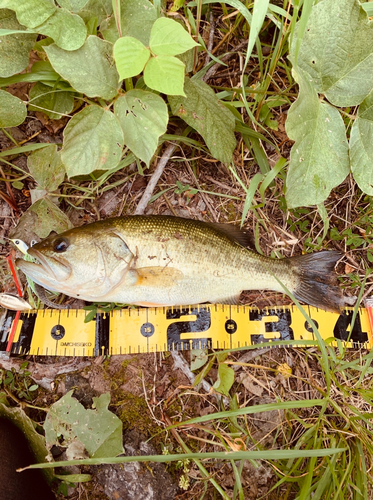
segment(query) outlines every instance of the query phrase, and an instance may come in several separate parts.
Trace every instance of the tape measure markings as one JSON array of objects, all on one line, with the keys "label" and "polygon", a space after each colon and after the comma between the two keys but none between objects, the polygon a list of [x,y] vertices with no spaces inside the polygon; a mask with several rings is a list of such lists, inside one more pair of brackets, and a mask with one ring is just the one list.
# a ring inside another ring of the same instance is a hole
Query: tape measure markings
[{"label": "tape measure markings", "polygon": [[[259,309],[246,306],[216,305],[191,306],[113,310],[109,313],[98,313],[93,321],[84,324],[84,319],[87,313],[83,310],[45,310],[22,312],[16,325],[16,311],[7,311],[0,325],[0,351],[6,350],[12,328],[16,326],[15,336],[10,351],[14,354],[22,354],[62,356],[98,356],[104,354],[131,354],[147,352],[204,348],[225,349],[236,348],[279,340],[316,340],[313,330],[299,310],[293,306],[281,306]],[[353,315],[353,309],[347,309],[341,314],[327,312],[311,307],[307,307],[307,312],[319,329],[321,336],[324,340],[330,337],[345,343],[350,336],[349,346],[373,347],[372,336],[373,315],[371,309],[359,309],[351,333],[350,328]]]}]

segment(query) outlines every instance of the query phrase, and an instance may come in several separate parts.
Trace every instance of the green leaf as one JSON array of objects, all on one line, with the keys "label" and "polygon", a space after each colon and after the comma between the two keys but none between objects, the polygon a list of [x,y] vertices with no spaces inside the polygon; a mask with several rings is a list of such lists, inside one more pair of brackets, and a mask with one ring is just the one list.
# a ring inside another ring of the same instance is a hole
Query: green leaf
[{"label": "green leaf", "polygon": [[110,401],[110,394],[104,394],[97,398],[93,398],[96,408],[93,410],[87,410],[74,398],[72,398],[72,390],[51,406],[44,424],[47,445],[50,449],[53,445],[58,445],[62,436],[64,443],[68,446],[67,455],[73,446],[78,444],[82,444],[90,457],[114,457],[123,452],[122,435],[122,423],[118,417],[108,410],[108,406]]},{"label": "green leaf", "polygon": [[155,57],[151,57],[146,66],[144,72],[144,80],[146,85],[150,88],[169,95],[178,95],[185,96],[183,88],[185,69],[185,65],[177,58],[170,56],[157,56]]},{"label": "green leaf", "polygon": [[6,91],[0,90],[0,128],[13,127],[20,125],[25,120],[27,113],[26,105],[22,100]]},{"label": "green leaf", "polygon": [[59,75],[53,69],[49,62],[50,61],[36,61],[31,68],[30,73],[25,73],[19,74],[5,78],[0,78],[0,87],[5,87],[22,81],[27,82],[33,82],[40,81],[45,82],[49,81],[54,83],[55,86],[59,88],[63,86],[65,90],[67,87],[67,83],[62,81]]},{"label": "green leaf", "polygon": [[[324,0],[314,5],[309,20],[298,55],[298,66],[309,74],[312,79],[317,92],[325,94],[328,100],[336,106],[351,106],[360,104],[373,88],[373,25],[368,20],[367,15],[357,0]],[[294,39],[291,51],[295,51],[296,39]]]},{"label": "green leaf", "polygon": [[[0,44],[1,48],[0,53],[0,76],[5,78],[16,74],[22,71],[27,67],[29,60],[29,52],[32,49],[36,39],[37,34],[23,34],[8,35],[0,38]],[[4,9],[0,9],[0,29],[21,30],[25,27],[20,25],[17,20],[15,14],[12,10]]]},{"label": "green leaf", "polygon": [[204,139],[212,155],[224,163],[228,163],[232,161],[233,152],[236,146],[236,141],[234,133],[235,121],[233,114],[217,99],[215,94],[211,88],[204,82],[197,80],[191,80],[186,77],[184,87],[186,97],[168,97],[171,108],[173,114],[182,118],[185,122],[196,130]]},{"label": "green leaf", "polygon": [[99,25],[113,13],[112,4],[112,0],[90,0],[76,13],[87,23],[93,18],[97,18],[97,25]]},{"label": "green leaf", "polygon": [[74,99],[72,93],[70,92],[52,88],[40,82],[37,82],[30,91],[29,96],[29,110],[40,111],[47,115],[51,119],[57,120],[62,118],[62,116],[71,112],[74,105]]},{"label": "green leaf", "polygon": [[372,91],[361,104],[358,111],[356,119],[353,124],[350,135],[350,155],[351,169],[355,180],[362,191],[371,196],[373,195],[373,145],[372,141],[373,133],[373,93]]},{"label": "green leaf", "polygon": [[47,237],[50,233],[52,231],[59,233],[63,232],[73,227],[73,226],[68,218],[50,199],[45,197],[37,201],[21,216],[15,229],[12,233],[12,237],[18,238],[24,241],[30,241],[36,237],[43,238]]},{"label": "green leaf", "polygon": [[79,12],[88,2],[90,0],[57,0],[58,5],[63,8],[75,13]]},{"label": "green leaf", "polygon": [[30,33],[30,31],[28,30],[23,30],[5,29],[0,29],[0,37],[9,35],[13,34],[26,33]]},{"label": "green leaf", "polygon": [[87,33],[87,29],[82,18],[64,9],[59,9],[40,26],[37,27],[38,33],[51,37],[59,48],[69,51],[79,49],[84,43]]},{"label": "green leaf", "polygon": [[296,76],[299,83],[299,97],[289,110],[286,125],[286,130],[289,138],[295,141],[291,151],[291,156],[286,185],[287,185],[286,199],[289,208],[319,204],[325,200],[333,187],[337,186],[345,179],[349,172],[349,165],[348,148],[344,123],[338,111],[327,103],[320,101],[312,83],[307,76],[300,72]]},{"label": "green leaf", "polygon": [[110,43],[100,39],[96,36],[89,36],[82,47],[74,51],[65,51],[54,44],[44,48],[52,65],[56,72],[69,82],[74,89],[85,94],[89,97],[101,97],[108,100],[112,99],[117,93],[119,85],[119,77],[112,56],[113,45]]},{"label": "green leaf", "polygon": [[143,71],[145,65],[150,57],[150,51],[138,40],[132,37],[122,37],[117,40],[114,46],[113,54],[120,79],[130,78],[137,75]]},{"label": "green leaf", "polygon": [[0,0],[0,9],[4,8],[14,10],[16,13],[17,18],[20,23],[29,28],[34,28],[40,25],[46,21],[57,9],[50,0]]},{"label": "green leaf", "polygon": [[218,392],[228,397],[230,396],[229,391],[233,385],[235,376],[234,374],[234,370],[224,363],[220,363],[218,369],[218,377],[216,382],[214,383],[213,388]]},{"label": "green leaf", "polygon": [[54,144],[42,149],[34,151],[27,159],[27,165],[31,175],[41,188],[45,189],[48,192],[52,192],[56,190],[63,181],[65,176],[65,169],[61,159],[61,152],[57,151],[57,145]]},{"label": "green leaf", "polygon": [[[121,2],[121,24],[122,36],[131,36],[142,42],[145,46],[149,45],[150,34],[152,26],[157,18],[157,11],[153,4],[147,0],[126,0]],[[100,30],[104,38],[110,42],[115,43],[119,36],[114,15],[101,23]]]},{"label": "green leaf", "polygon": [[258,40],[258,37],[263,25],[264,20],[268,10],[269,0],[256,0],[254,4],[253,14],[250,25],[250,30],[247,50],[246,51],[245,63],[244,67],[245,69],[250,59],[255,42]]},{"label": "green leaf", "polygon": [[47,143],[28,143],[27,145],[18,147],[11,148],[11,149],[0,152],[0,158],[3,157],[23,154],[27,152],[33,151],[44,148],[44,147],[48,147],[50,145]]},{"label": "green leaf", "polygon": [[208,350],[206,349],[193,349],[190,351],[191,361],[190,360],[191,367],[191,371],[195,371],[203,367],[209,360]]},{"label": "green leaf", "polygon": [[155,21],[151,29],[150,42],[149,42],[151,50],[153,53],[160,56],[165,55],[174,56],[183,53],[199,44],[195,42],[186,30],[177,22],[169,18],[161,17]]},{"label": "green leaf", "polygon": [[131,90],[121,97],[115,102],[114,111],[121,125],[124,136],[124,144],[129,147],[134,154],[148,165],[157,148],[159,137],[166,132],[168,120],[168,114],[167,105],[161,97],[151,92],[140,90]]},{"label": "green leaf", "polygon": [[96,170],[106,170],[114,168],[120,161],[123,145],[124,143],[122,130],[118,121],[112,112],[95,105],[91,105],[86,107],[72,118],[69,122],[64,131],[64,143],[62,151],[62,160],[65,165],[68,176],[71,177],[84,174],[89,174]]}]

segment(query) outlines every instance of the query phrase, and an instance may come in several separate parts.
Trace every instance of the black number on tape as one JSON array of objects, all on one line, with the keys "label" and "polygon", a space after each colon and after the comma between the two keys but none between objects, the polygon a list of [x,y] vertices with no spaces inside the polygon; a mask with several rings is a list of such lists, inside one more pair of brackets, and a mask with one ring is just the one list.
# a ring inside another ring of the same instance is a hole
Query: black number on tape
[{"label": "black number on tape", "polygon": [[238,328],[236,321],[230,319],[225,322],[225,329],[228,334],[234,334],[237,330],[237,326]]},{"label": "black number on tape", "polygon": [[142,325],[140,330],[142,335],[145,337],[150,337],[154,334],[155,330],[155,328],[153,324],[148,322]]},{"label": "black number on tape", "polygon": [[[294,336],[293,331],[290,325],[292,321],[291,312],[289,309],[267,309],[269,310],[257,311],[249,311],[249,317],[250,321],[261,321],[265,321],[265,327],[266,334],[271,333],[280,333],[280,338],[274,336],[258,334],[251,334],[251,340],[252,344],[260,343],[279,340],[293,340]],[[265,318],[273,315],[279,319],[276,321],[266,321]]]},{"label": "black number on tape", "polygon": [[[306,330],[311,333],[313,333],[313,331],[314,331],[312,327],[308,321],[306,321],[304,325]],[[319,325],[317,321],[313,320],[314,326],[315,324],[316,329],[319,329]]]},{"label": "black number on tape", "polygon": [[361,314],[357,313],[354,325],[350,335],[350,328],[353,316],[353,311],[349,311],[347,312],[343,312],[339,317],[334,328],[334,337],[341,340],[345,341],[349,338],[351,342],[356,343],[366,343],[368,340],[368,333],[363,331],[361,325],[360,315]]},{"label": "black number on tape", "polygon": [[212,339],[208,337],[203,337],[181,338],[181,334],[188,333],[197,333],[209,330],[211,323],[211,314],[209,308],[196,308],[192,309],[186,308],[182,308],[178,309],[170,309],[166,311],[166,319],[179,319],[183,316],[196,316],[195,321],[181,321],[170,324],[167,329],[167,341],[168,349],[172,350],[204,349],[212,346]]},{"label": "black number on tape", "polygon": [[54,340],[61,340],[65,335],[65,328],[61,325],[56,325],[52,327],[51,331],[51,335]]}]

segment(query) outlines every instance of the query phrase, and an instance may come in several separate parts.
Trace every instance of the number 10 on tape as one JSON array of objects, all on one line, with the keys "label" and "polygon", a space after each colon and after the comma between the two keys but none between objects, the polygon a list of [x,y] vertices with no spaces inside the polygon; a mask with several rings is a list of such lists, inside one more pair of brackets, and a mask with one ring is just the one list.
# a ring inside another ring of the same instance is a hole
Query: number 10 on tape
[{"label": "number 10 on tape", "polygon": [[[98,313],[95,319],[87,323],[83,322],[87,312],[83,310],[43,310],[21,313],[17,323],[15,336],[9,350],[8,338],[16,317],[15,311],[4,311],[0,319],[0,350],[16,354],[67,356],[95,356],[175,350],[185,350],[193,348],[230,349],[280,340],[285,341],[316,341],[313,329],[301,312],[294,306],[283,306],[260,309],[244,306],[215,305],[128,309],[116,310],[109,313]],[[306,312],[313,321],[323,339],[346,342],[351,346],[369,348],[373,347],[373,338],[371,320],[373,316],[371,309],[361,308],[357,313],[351,330],[354,313],[352,309],[346,309],[340,314],[322,311],[312,307],[305,307]]]}]

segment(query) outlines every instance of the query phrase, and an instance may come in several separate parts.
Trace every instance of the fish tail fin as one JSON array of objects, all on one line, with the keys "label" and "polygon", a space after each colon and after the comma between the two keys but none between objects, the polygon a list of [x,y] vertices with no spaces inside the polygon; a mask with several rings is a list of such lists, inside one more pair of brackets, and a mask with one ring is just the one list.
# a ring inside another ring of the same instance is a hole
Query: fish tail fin
[{"label": "fish tail fin", "polygon": [[338,284],[334,269],[336,263],[343,255],[337,251],[322,251],[315,253],[289,258],[288,261],[297,277],[297,285],[293,293],[298,300],[319,308],[335,312],[340,312],[345,305],[346,301]]}]

